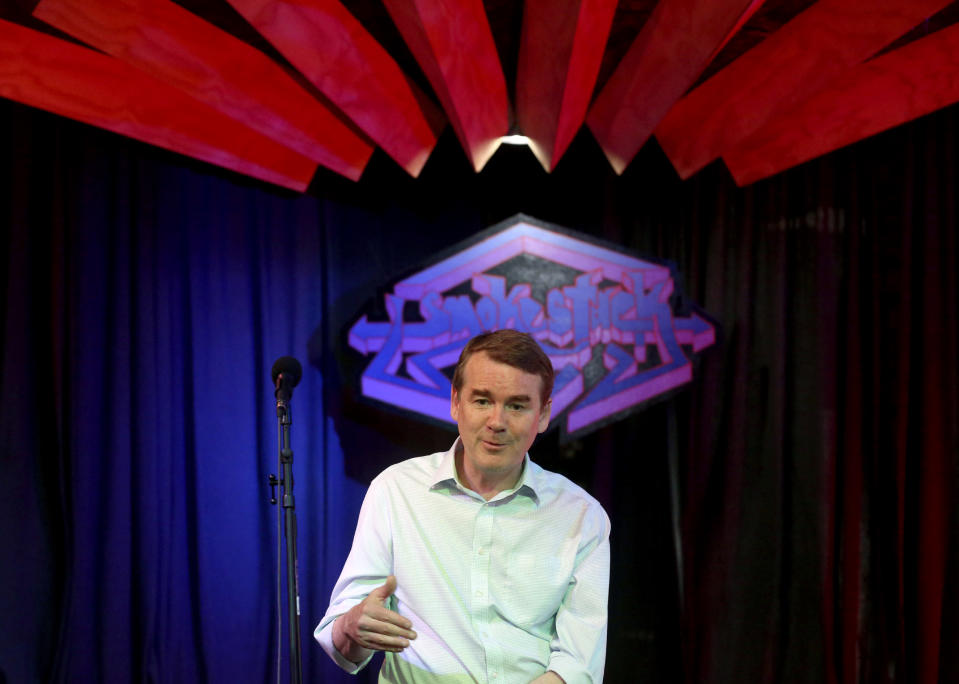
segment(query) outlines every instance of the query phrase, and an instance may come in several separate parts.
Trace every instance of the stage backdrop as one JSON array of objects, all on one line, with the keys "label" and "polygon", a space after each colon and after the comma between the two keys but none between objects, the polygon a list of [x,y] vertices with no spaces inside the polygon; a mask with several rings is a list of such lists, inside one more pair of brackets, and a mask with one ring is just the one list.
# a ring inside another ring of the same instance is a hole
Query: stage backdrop
[{"label": "stage backdrop", "polygon": [[295,195],[26,108],[0,101],[0,163],[8,180],[0,189],[2,336],[0,351],[0,681],[268,682],[286,637],[278,638],[275,509],[268,504],[267,475],[275,471],[276,430],[269,371],[274,358],[292,353],[306,368],[292,401],[305,676],[308,682],[375,681],[375,666],[355,680],[340,674],[310,638],[349,547],[364,487],[379,469],[402,458],[448,447],[454,434],[359,400],[354,374],[364,360],[346,344],[343,332],[380,286],[475,232],[521,211],[677,264],[689,297],[716,318],[723,330],[688,389],[621,422],[561,445],[555,431],[533,447],[533,458],[583,484],[605,504],[613,521],[608,682],[950,682],[959,680],[956,572],[957,286],[955,108],[742,191],[715,165],[682,184],[652,144],[622,177],[615,177],[585,133],[548,177],[527,150],[503,150],[475,175],[448,132],[417,181],[378,155],[358,185],[321,173],[307,195]]}]

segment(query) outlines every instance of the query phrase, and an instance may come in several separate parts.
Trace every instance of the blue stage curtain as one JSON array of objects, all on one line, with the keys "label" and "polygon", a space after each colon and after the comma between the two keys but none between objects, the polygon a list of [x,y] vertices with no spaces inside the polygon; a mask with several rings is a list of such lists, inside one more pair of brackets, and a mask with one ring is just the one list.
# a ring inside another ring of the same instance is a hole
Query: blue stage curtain
[{"label": "blue stage curtain", "polygon": [[[275,357],[306,352],[307,342],[324,323],[327,221],[320,202],[227,177],[194,172],[168,163],[173,156],[8,105],[3,159],[13,175],[4,199],[3,474],[1,520],[4,549],[0,614],[5,681],[196,682],[269,682],[278,649],[275,599],[276,508],[269,505],[268,473],[276,472],[276,427],[269,370]],[[303,607],[304,669],[309,681],[327,681],[323,672],[335,669],[310,638],[347,549],[365,484],[344,477],[343,456],[323,407],[323,376],[309,366],[293,398],[293,426]],[[349,281],[350,264],[335,264],[338,282]],[[287,659],[285,618],[280,650]]]}]

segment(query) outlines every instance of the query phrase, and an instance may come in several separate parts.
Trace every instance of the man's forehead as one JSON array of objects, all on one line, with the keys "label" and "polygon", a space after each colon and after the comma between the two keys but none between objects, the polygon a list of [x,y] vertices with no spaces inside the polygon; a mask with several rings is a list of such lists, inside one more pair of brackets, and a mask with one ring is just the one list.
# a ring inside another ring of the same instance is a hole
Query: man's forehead
[{"label": "man's forehead", "polygon": [[501,388],[504,383],[514,390],[517,395],[527,395],[531,394],[537,397],[542,388],[543,379],[538,375],[510,365],[495,360],[483,351],[473,354],[467,361],[464,368],[464,389],[488,391],[494,387]]}]

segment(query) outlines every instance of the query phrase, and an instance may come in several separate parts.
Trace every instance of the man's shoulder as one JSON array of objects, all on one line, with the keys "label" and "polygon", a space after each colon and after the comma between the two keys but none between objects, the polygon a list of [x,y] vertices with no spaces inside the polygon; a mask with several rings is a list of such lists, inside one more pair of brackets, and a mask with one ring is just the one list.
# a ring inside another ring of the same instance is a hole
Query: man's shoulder
[{"label": "man's shoulder", "polygon": [[373,480],[373,484],[403,483],[416,482],[431,485],[438,474],[446,452],[436,452],[428,455],[409,458],[395,463],[387,467]]},{"label": "man's shoulder", "polygon": [[582,534],[584,540],[600,540],[609,538],[611,526],[609,517],[601,503],[590,493],[564,475],[546,470],[537,465],[533,470],[534,480],[538,481],[537,495],[539,502],[539,510],[550,520],[556,521],[557,529],[563,529],[564,525],[573,524]]},{"label": "man's shoulder", "polygon": [[596,498],[581,486],[559,473],[547,470],[534,462],[530,461],[534,485],[538,495],[542,498],[551,499],[567,503],[578,503],[591,509],[605,512],[602,506]]}]

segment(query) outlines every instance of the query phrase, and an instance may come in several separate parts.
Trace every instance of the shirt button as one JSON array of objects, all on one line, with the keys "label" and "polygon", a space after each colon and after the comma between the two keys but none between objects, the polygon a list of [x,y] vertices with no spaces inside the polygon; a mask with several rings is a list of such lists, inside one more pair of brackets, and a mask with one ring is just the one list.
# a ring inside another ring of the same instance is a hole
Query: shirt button
[{"label": "shirt button", "polygon": [[483,594],[483,592],[479,590],[478,590],[474,592],[474,596],[477,598],[482,598]]},{"label": "shirt button", "polygon": [[481,547],[478,551],[478,554],[481,555],[485,555],[486,553],[487,552],[485,547]]}]

